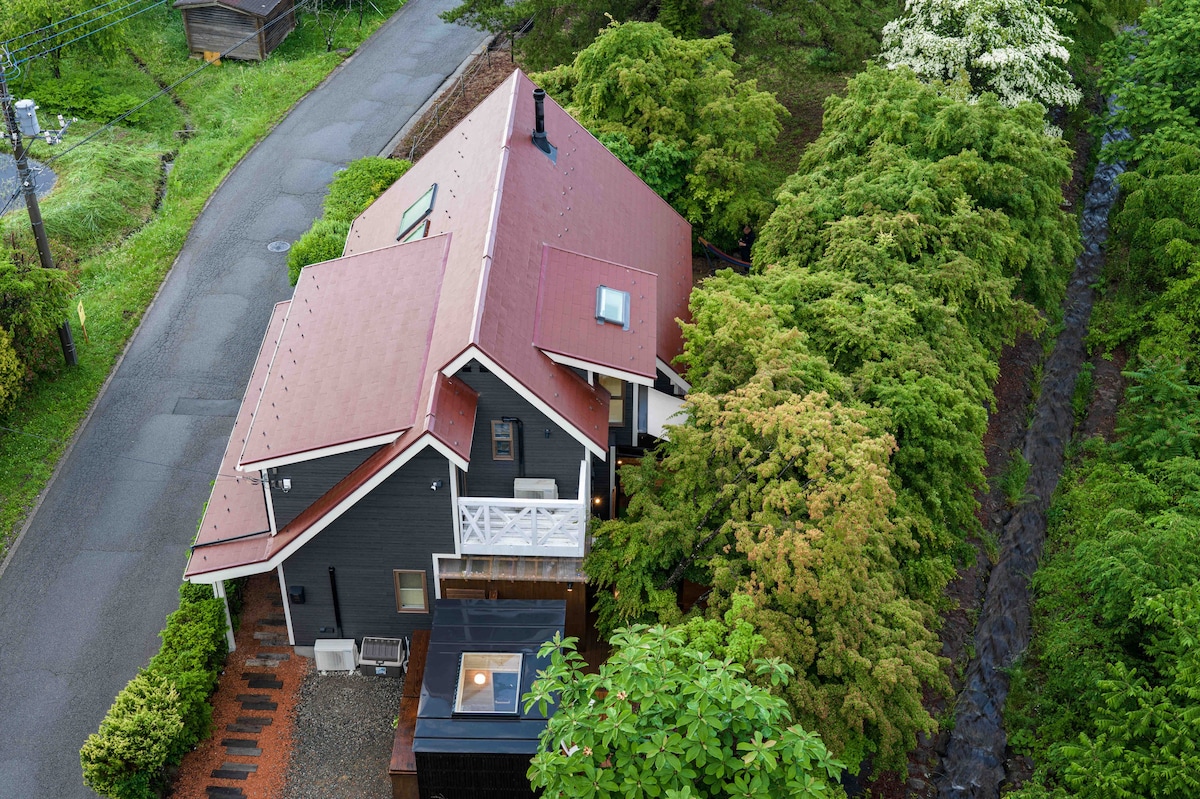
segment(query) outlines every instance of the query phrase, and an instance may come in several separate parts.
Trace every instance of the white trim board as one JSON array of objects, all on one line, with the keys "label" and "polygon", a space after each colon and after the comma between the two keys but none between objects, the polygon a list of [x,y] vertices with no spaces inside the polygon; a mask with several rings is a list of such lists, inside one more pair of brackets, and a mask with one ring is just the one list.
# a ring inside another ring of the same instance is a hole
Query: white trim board
[{"label": "white trim board", "polygon": [[335,445],[253,462],[239,462],[236,468],[244,472],[269,469],[314,460],[325,457],[393,443],[412,427],[410,425],[396,431]]},{"label": "white trim board", "polygon": [[690,392],[691,388],[690,383],[684,379],[663,360],[656,356],[656,367],[663,372],[673,385],[677,387],[685,393]]},{"label": "white trim board", "polygon": [[648,386],[653,386],[654,378],[618,369],[573,357],[553,352],[539,347],[539,350],[553,361],[565,366],[578,368],[588,372],[611,377],[632,383]]},{"label": "white trim board", "polygon": [[471,345],[441,370],[446,377],[453,377],[469,362],[474,359],[497,376],[511,389],[557,424],[561,428],[603,460],[607,458],[607,452],[594,442],[585,434],[550,406],[532,393],[475,345]]}]

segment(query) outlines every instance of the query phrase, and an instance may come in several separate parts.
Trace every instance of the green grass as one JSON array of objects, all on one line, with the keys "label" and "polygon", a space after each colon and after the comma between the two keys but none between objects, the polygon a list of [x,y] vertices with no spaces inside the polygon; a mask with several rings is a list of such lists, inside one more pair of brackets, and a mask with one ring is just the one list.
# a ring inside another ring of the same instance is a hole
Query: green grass
[{"label": "green grass", "polygon": [[[356,14],[341,25],[335,45],[347,51],[327,53],[322,36],[301,17],[299,27],[267,61],[256,65],[230,61],[204,70],[176,90],[188,110],[186,115],[166,98],[158,100],[128,126],[107,132],[54,163],[61,183],[42,204],[53,251],[76,276],[87,315],[87,342],[73,318],[80,365],[41,374],[1,424],[23,433],[0,432],[0,558],[5,554],[116,361],[179,252],[204,203],[239,159],[387,17],[371,15],[359,30]],[[136,52],[158,79],[171,83],[201,63],[187,57],[182,28],[177,11],[141,16],[130,37]],[[66,62],[63,79],[92,70],[118,91],[145,97],[157,89],[128,55],[116,55],[102,65]],[[34,63],[14,87],[18,96],[38,96],[37,87],[48,79],[48,71]],[[151,214],[163,154],[177,153],[163,205]],[[98,129],[102,120],[80,118],[59,151]],[[0,231],[12,230],[23,238],[26,219],[18,212],[0,221]],[[379,0],[374,4],[388,15],[400,6],[397,0]],[[185,117],[196,131],[186,142],[179,139]],[[55,153],[44,145],[36,145],[32,155],[43,160]],[[57,112],[39,99],[44,115]]]}]

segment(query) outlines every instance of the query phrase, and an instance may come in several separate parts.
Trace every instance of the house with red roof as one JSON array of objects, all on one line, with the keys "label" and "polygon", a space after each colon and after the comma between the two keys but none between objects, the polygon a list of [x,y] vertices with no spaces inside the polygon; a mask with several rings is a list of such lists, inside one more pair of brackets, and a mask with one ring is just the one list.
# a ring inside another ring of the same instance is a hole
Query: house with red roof
[{"label": "house with red roof", "polygon": [[272,571],[284,594],[289,641],[307,647],[324,638],[404,637],[429,626],[436,598],[566,599],[568,634],[579,634],[587,613],[581,561],[588,548],[588,520],[616,513],[620,500],[614,469],[657,439],[689,387],[677,365],[692,282],[690,225],[518,70],[353,223],[342,258],[304,268],[291,299],[275,306],[186,569],[185,579],[220,589],[226,579]]}]

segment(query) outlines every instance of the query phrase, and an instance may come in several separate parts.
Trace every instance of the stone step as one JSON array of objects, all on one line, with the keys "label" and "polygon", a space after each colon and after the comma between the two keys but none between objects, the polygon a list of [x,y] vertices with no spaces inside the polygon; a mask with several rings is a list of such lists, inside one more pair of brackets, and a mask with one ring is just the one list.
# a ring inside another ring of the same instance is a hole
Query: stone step
[{"label": "stone step", "polygon": [[237,717],[236,722],[239,724],[247,725],[268,726],[273,725],[273,720],[271,717],[249,716]]},{"label": "stone step", "polygon": [[256,772],[258,768],[258,764],[231,762],[223,762],[220,768],[227,771],[234,771],[244,773],[251,773]]},{"label": "stone step", "polygon": [[241,703],[242,710],[257,711],[275,711],[278,707],[277,703],[266,701],[245,701]]},{"label": "stone step", "polygon": [[255,639],[266,644],[267,641],[284,641],[286,645],[286,634],[282,634],[277,631],[257,631],[253,633],[254,640]]},{"label": "stone step", "polygon": [[262,727],[259,725],[250,725],[234,723],[226,725],[226,731],[237,733],[245,733],[258,734],[262,732]]},{"label": "stone step", "polygon": [[281,689],[285,686],[282,681],[275,679],[261,677],[249,680],[248,687],[252,689]]},{"label": "stone step", "polygon": [[262,668],[260,667],[273,668],[278,666],[280,661],[266,658],[261,656],[255,656],[257,657],[247,659],[244,664],[249,667]]},{"label": "stone step", "polygon": [[270,695],[264,694],[239,694],[235,696],[237,702],[247,702],[268,701],[271,699]]},{"label": "stone step", "polygon": [[226,755],[234,757],[257,757],[261,756],[262,752],[261,748],[251,747],[234,747],[226,746]]},{"label": "stone step", "polygon": [[229,738],[225,738],[221,740],[221,745],[227,747],[257,747],[257,741],[253,739]]},{"label": "stone step", "polygon": [[235,771],[223,769],[215,769],[210,774],[211,778],[217,779],[246,780],[248,777],[248,773],[243,771]]},{"label": "stone step", "polygon": [[258,626],[265,626],[286,627],[286,619],[282,616],[270,616],[259,620],[257,623]]},{"label": "stone step", "polygon": [[210,799],[245,799],[245,794],[241,788],[225,786],[207,786],[204,791]]}]

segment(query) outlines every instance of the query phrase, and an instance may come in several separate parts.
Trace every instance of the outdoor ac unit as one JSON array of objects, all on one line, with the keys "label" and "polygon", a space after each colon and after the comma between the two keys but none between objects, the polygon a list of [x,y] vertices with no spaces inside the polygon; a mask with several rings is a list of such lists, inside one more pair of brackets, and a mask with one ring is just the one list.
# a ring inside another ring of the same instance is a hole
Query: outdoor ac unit
[{"label": "outdoor ac unit", "polygon": [[515,478],[514,483],[514,498],[521,499],[530,499],[553,500],[559,499],[555,479],[543,478]]},{"label": "outdoor ac unit", "polygon": [[317,670],[323,672],[352,672],[356,669],[358,652],[356,644],[354,639],[319,639],[315,641],[314,650]]},{"label": "outdoor ac unit", "polygon": [[366,676],[402,677],[406,669],[409,649],[407,639],[399,638],[365,637],[358,661],[360,674]]}]

